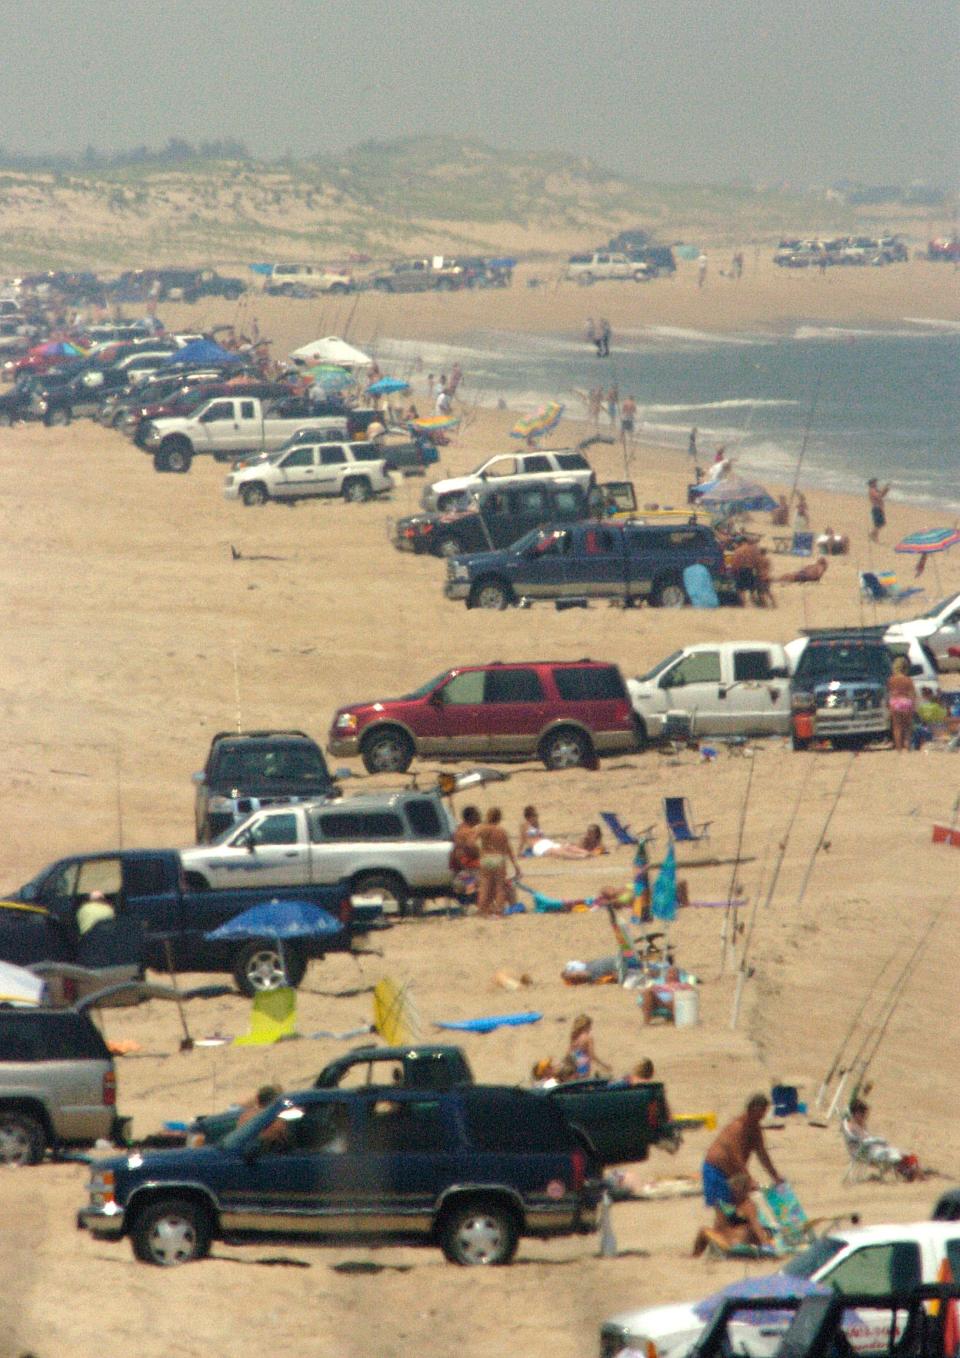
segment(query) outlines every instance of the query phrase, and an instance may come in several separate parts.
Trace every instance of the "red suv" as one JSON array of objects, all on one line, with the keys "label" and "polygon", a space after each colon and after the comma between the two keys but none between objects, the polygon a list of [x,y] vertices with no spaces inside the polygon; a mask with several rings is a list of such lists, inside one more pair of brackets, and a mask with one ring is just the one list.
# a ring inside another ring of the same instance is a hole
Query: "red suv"
[{"label": "red suv", "polygon": [[637,750],[638,740],[634,715],[620,670],[614,665],[584,660],[572,662],[516,662],[459,667],[442,673],[405,697],[343,707],[335,713],[326,749],[334,756],[360,755],[369,773],[405,771],[415,755],[494,758],[538,756],[550,770],[593,764],[598,754]]}]

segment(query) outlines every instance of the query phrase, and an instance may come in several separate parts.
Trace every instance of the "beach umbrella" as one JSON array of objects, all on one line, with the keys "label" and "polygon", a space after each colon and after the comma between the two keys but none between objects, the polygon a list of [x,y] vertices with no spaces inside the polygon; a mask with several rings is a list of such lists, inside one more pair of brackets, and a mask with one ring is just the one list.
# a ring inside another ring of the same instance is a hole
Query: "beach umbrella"
[{"label": "beach umbrella", "polygon": [[370,395],[385,395],[410,390],[410,384],[403,380],[389,376],[385,376],[368,386],[367,390]]},{"label": "beach umbrella", "polygon": [[564,405],[556,402],[548,402],[531,415],[523,418],[516,423],[511,431],[511,437],[528,440],[541,437],[554,429],[561,419],[565,409]]},{"label": "beach umbrella", "polygon": [[306,901],[272,899],[256,904],[203,936],[207,941],[221,941],[242,938],[272,940],[277,943],[282,965],[285,972],[283,943],[292,939],[329,937],[342,932],[343,924],[321,907]]},{"label": "beach umbrella", "polygon": [[342,367],[329,364],[319,364],[309,370],[313,378],[314,384],[319,386],[328,391],[335,391],[352,384],[353,380],[352,374]]},{"label": "beach umbrella", "polygon": [[956,528],[938,528],[910,534],[905,537],[895,546],[894,551],[903,554],[926,555],[941,552],[960,543],[960,531]]},{"label": "beach umbrella", "polygon": [[698,502],[702,505],[722,511],[726,514],[741,513],[753,511],[769,511],[777,508],[777,502],[759,483],[749,482],[740,477],[729,476],[719,480],[698,496]]},{"label": "beach umbrella", "polygon": [[459,425],[461,417],[454,415],[436,415],[422,417],[410,422],[410,427],[428,434],[453,428]]},{"label": "beach umbrella", "polygon": [[[709,1322],[725,1302],[730,1299],[772,1298],[797,1299],[812,1295],[829,1294],[830,1289],[803,1277],[778,1272],[764,1276],[741,1279],[710,1295],[694,1307],[696,1315],[704,1322]],[[751,1312],[747,1310],[737,1313],[737,1318],[744,1323],[760,1324],[769,1323],[774,1316],[784,1316],[782,1312],[761,1311]]]}]

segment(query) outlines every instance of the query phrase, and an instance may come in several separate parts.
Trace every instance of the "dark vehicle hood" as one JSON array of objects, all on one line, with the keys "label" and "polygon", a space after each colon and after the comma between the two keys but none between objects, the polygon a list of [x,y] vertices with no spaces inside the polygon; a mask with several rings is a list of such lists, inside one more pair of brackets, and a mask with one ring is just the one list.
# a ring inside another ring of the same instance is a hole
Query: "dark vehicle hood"
[{"label": "dark vehicle hood", "polygon": [[[397,528],[416,527],[424,525],[439,526],[447,526],[475,520],[480,516],[476,508],[445,512],[421,512],[406,516],[398,520]],[[389,450],[384,454],[389,461]]]},{"label": "dark vehicle hood", "polygon": [[231,795],[236,788],[239,797],[298,796],[306,798],[322,796],[333,790],[336,784],[332,777],[324,778],[319,774],[315,779],[300,778],[296,779],[265,778],[261,780],[253,779],[245,779],[240,782],[212,779],[209,785],[212,792],[221,795]]},{"label": "dark vehicle hood", "polygon": [[[102,1160],[98,1158],[95,1162],[95,1169],[111,1169],[120,1175],[133,1174],[142,1179],[204,1178],[207,1169],[227,1159],[234,1160],[236,1155],[226,1152],[218,1145],[194,1147],[153,1150],[109,1157]],[[131,1159],[137,1163],[129,1166]]]},{"label": "dark vehicle hood", "polygon": [[450,564],[466,565],[470,571],[482,568],[490,568],[503,567],[523,559],[520,554],[509,549],[503,550],[480,552],[457,556],[450,559]]}]

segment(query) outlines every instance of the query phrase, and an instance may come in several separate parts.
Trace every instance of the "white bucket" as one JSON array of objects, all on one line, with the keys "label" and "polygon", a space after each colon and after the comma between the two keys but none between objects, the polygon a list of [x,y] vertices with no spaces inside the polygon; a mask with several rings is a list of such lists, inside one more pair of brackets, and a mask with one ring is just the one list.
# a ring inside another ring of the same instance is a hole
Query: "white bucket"
[{"label": "white bucket", "polygon": [[673,1005],[674,1024],[677,1028],[695,1026],[699,1021],[699,993],[694,987],[679,989],[674,992]]}]

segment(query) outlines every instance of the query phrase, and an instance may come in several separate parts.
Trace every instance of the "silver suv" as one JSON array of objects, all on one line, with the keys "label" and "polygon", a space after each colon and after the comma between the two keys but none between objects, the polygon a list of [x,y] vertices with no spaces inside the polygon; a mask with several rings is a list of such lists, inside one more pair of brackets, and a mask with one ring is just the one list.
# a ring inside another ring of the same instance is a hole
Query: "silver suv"
[{"label": "silver suv", "polygon": [[246,506],[262,505],[271,499],[288,501],[323,496],[341,497],[349,502],[360,502],[393,489],[393,483],[380,450],[371,442],[302,442],[245,461],[225,478],[224,494],[227,499],[241,499]]},{"label": "silver suv", "polygon": [[0,1009],[0,1163],[24,1165],[39,1163],[46,1149],[68,1145],[89,1145],[101,1138],[115,1138],[119,1130],[115,1107],[116,1085],[112,1058],[99,1031],[87,1015],[71,1010],[34,1009]]},{"label": "silver suv", "polygon": [[437,792],[408,791],[366,794],[334,801],[322,800],[262,809],[222,835],[215,843],[180,851],[188,886],[194,890],[245,887],[263,888],[335,883],[346,878],[354,895],[375,896],[388,909],[404,912],[409,902],[447,893],[452,881],[449,863],[454,825],[449,810]]}]

